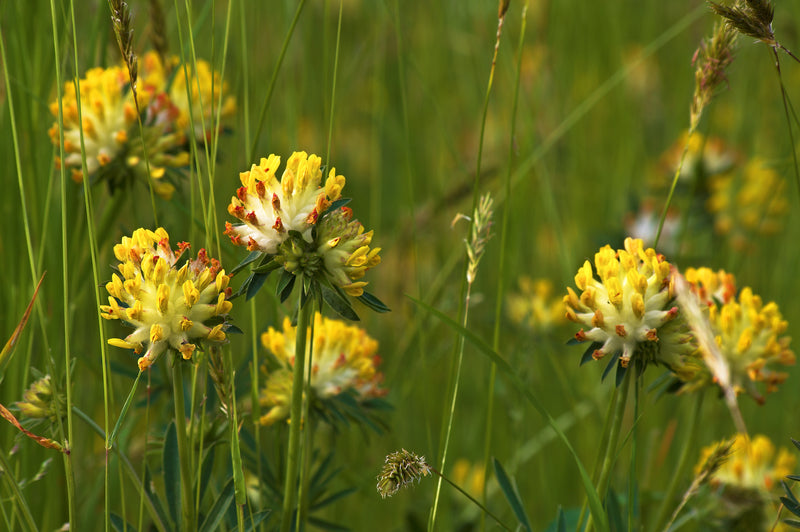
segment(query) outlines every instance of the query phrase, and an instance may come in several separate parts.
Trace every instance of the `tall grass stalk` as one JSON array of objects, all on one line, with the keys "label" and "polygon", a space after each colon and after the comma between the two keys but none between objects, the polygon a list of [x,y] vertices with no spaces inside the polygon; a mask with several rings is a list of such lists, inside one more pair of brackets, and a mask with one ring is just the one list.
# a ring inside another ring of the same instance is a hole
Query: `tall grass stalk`
[{"label": "tall grass stalk", "polygon": [[[71,332],[69,302],[69,268],[68,263],[67,212],[68,208],[66,195],[67,179],[65,165],[62,164],[60,170],[61,233],[62,302],[64,342],[64,365],[66,396],[67,422],[66,435],[63,429],[60,416],[58,417],[62,439],[65,436],[63,457],[67,489],[69,523],[71,528],[78,528],[75,519],[76,489],[75,480],[70,452],[73,443],[72,420],[72,413],[71,360]],[[62,87],[62,79],[59,60],[60,56],[59,36],[56,18],[55,0],[50,0],[51,16],[55,65],[56,83],[58,87]],[[64,150],[63,107],[61,98],[58,98],[59,153],[62,161],[64,160]],[[54,383],[58,380],[54,375]]]},{"label": "tall grass stalk", "polygon": [[[473,197],[471,213],[475,213],[478,206],[482,157],[486,122],[496,63],[506,11],[503,6],[507,7],[508,3],[501,0],[495,41],[487,86],[484,98],[477,152],[475,176],[472,189]],[[463,360],[464,338],[459,336],[455,350],[455,362],[451,368],[450,378],[451,386],[449,405],[449,410],[446,414],[446,422],[443,428],[444,435],[439,469],[444,471],[446,463],[456,404],[458,396],[459,384]],[[459,320],[466,329],[468,321],[469,303],[472,283],[468,281],[467,272],[469,265],[465,262],[462,279],[461,290],[461,296],[459,300]],[[442,484],[442,476],[438,480],[429,522],[428,531],[435,529]],[[469,224],[468,234],[471,234],[475,222],[474,215]]]},{"label": "tall grass stalk", "polygon": [[[522,7],[520,33],[517,48],[517,63],[515,72],[514,89],[509,137],[509,146],[506,176],[504,186],[506,198],[511,198],[511,179],[514,157],[514,150],[516,130],[516,121],[519,98],[520,76],[522,68],[522,58],[527,22],[528,1]],[[508,200],[503,206],[500,234],[500,244],[498,269],[500,273],[497,277],[495,314],[494,319],[495,324],[492,347],[495,351],[499,351],[502,316],[505,290],[505,280],[506,250],[508,235],[508,229],[510,213]],[[495,386],[497,367],[493,361],[490,367],[490,372],[486,400],[485,442],[483,455],[484,473],[484,480],[481,492],[481,501],[485,506],[487,499],[487,484],[486,480],[489,476],[489,462],[491,451]],[[480,530],[485,530],[485,514],[481,514]]]},{"label": "tall grass stalk", "polygon": [[283,44],[270,80],[269,86],[260,111],[255,133],[251,144],[250,153],[255,153],[256,151],[267,112],[269,108],[279,72],[287,51],[289,43],[293,34],[306,0],[299,0],[295,13]]},{"label": "tall grass stalk", "polygon": [[[292,397],[290,419],[290,428],[281,520],[280,532],[290,532],[292,522],[292,515],[297,497],[298,483],[300,468],[300,454],[303,404],[304,375],[306,346],[309,326],[313,317],[314,299],[310,297],[306,300],[301,293],[298,297],[297,322],[294,365],[293,370]],[[296,282],[302,292],[305,280],[301,276]]]},{"label": "tall grass stalk", "polygon": [[12,499],[15,503],[15,509],[19,508],[23,519],[20,523],[25,525],[26,530],[33,532],[39,531],[36,525],[26,499],[20,488],[19,484],[15,477],[6,457],[5,451],[0,450],[0,466],[3,470],[3,477],[12,495]]}]

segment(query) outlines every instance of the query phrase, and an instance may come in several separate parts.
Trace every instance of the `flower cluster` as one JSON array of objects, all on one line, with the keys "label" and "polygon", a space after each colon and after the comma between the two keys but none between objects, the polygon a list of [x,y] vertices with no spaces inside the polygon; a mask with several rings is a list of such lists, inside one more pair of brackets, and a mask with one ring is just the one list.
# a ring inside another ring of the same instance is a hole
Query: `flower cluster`
[{"label": "flower cluster", "polygon": [[587,260],[574,277],[580,296],[570,288],[564,298],[567,319],[586,326],[588,330],[581,329],[574,337],[579,342],[592,341],[588,354],[597,361],[610,354],[626,368],[633,359],[643,369],[650,362],[663,364],[677,372],[685,363],[684,359],[692,350],[689,337],[681,323],[675,321],[678,316],[678,309],[673,300],[673,275],[670,264],[651,248],[645,249],[641,240],[626,238],[623,249],[615,251],[608,245],[596,252],[594,262],[599,280],[594,277],[591,263]]},{"label": "flower cluster", "polygon": [[122,242],[114,247],[114,254],[120,262],[111,282],[106,283],[109,305],[101,306],[101,316],[106,319],[119,319],[136,330],[123,339],[113,338],[107,341],[112,345],[133,350],[138,354],[147,349],[137,362],[141,371],[154,363],[165,350],[172,349],[181,354],[185,360],[191,359],[199,343],[206,341],[218,343],[226,341],[226,317],[233,305],[227,300],[229,278],[216,259],[209,259],[203,248],[194,260],[187,260],[178,268],[178,261],[190,244],[180,242],[176,251],[171,250],[167,233],[162,227],[155,230],[137,229],[131,237],[123,237]]},{"label": "flower cluster", "polygon": [[783,227],[784,219],[789,209],[789,204],[785,193],[787,185],[786,180],[761,159],[757,157],[750,160],[739,174],[724,173],[713,176],[709,182],[710,196],[707,203],[708,210],[714,217],[714,227],[716,232],[730,237],[732,245],[738,249],[746,249],[757,237],[773,235],[779,232]]},{"label": "flower cluster", "polygon": [[[327,319],[316,313],[314,327],[313,352],[313,366],[305,365],[306,377],[311,374],[311,385],[315,398],[327,399],[349,391],[359,400],[383,396],[387,392],[379,387],[384,377],[377,369],[381,359],[377,354],[378,342],[368,336],[364,330],[337,320]],[[296,334],[296,327],[292,327],[288,316],[284,320],[282,332],[271,328],[262,335],[262,343],[276,358],[280,366],[268,374],[266,385],[261,392],[260,405],[270,411],[259,420],[265,426],[288,417],[292,391],[292,369],[294,365]],[[306,349],[306,363],[311,356],[311,343]]]},{"label": "flower cluster", "polygon": [[63,415],[65,405],[65,401],[64,397],[56,394],[52,382],[51,375],[46,375],[33,382],[29,388],[24,391],[22,401],[15,403],[22,415],[29,418],[47,418],[54,421],[59,415]]},{"label": "flower cluster", "polygon": [[[738,434],[733,440],[730,456],[711,474],[710,483],[715,489],[708,495],[715,500],[710,518],[724,530],[773,530],[776,512],[774,490],[786,475],[790,475],[797,461],[786,447],[776,451],[775,445],[766,436],[758,435],[751,438],[744,434]],[[709,458],[720,446],[730,444],[725,442],[719,442],[703,449],[695,472],[703,468]],[[780,526],[774,530],[785,530]]]},{"label": "flower cluster", "polygon": [[[63,111],[63,137],[64,159],[57,159],[57,164],[67,166],[76,182],[82,182],[81,131],[83,136],[87,173],[92,182],[105,181],[112,191],[137,179],[147,179],[146,154],[156,193],[167,199],[173,194],[174,187],[163,179],[167,169],[188,166],[189,160],[186,131],[196,132],[198,123],[205,117],[209,128],[213,110],[220,95],[227,93],[227,87],[205,62],[199,60],[196,75],[189,69],[188,84],[191,88],[187,97],[187,79],[181,68],[172,78],[168,69],[177,66],[177,58],[165,67],[155,52],[149,52],[142,57],[141,75],[134,92],[131,87],[129,73],[124,65],[90,69],[79,83],[67,82],[60,98]],[[232,97],[225,97],[220,116],[230,115],[236,107]],[[48,132],[53,143],[59,146],[61,133],[56,122]],[[52,114],[58,117],[59,101],[50,104]],[[139,117],[142,123],[141,139],[138,124]]]},{"label": "flower cluster", "polygon": [[302,152],[294,152],[289,158],[280,181],[275,177],[280,164],[280,157],[273,155],[262,159],[258,165],[252,165],[251,170],[240,174],[241,185],[228,208],[228,212],[239,220],[239,224],[226,223],[225,232],[235,244],[260,253],[286,271],[336,288],[351,296],[361,296],[366,282],[361,281],[367,270],[380,263],[379,248],[370,248],[373,232],[365,232],[363,225],[353,218],[352,210],[342,205],[341,192],[346,180],[332,168],[323,184],[320,157]]},{"label": "flower cluster", "polygon": [[[783,335],[787,328],[787,323],[783,318],[777,305],[773,301],[766,304],[747,286],[737,293],[734,276],[724,271],[714,272],[707,268],[688,268],[685,277],[700,301],[707,306],[710,331],[729,370],[732,384],[737,393],[745,392],[760,402],[764,401],[756,387],[756,382],[764,382],[769,393],[787,378],[787,373],[773,369],[777,365],[793,365],[796,357],[789,347],[790,337]],[[695,389],[713,381],[713,375],[706,366],[700,365],[684,376],[686,389]]]},{"label": "flower cluster", "polygon": [[565,308],[562,299],[554,296],[554,288],[552,282],[548,279],[533,279],[523,276],[518,280],[519,292],[511,293],[507,298],[507,313],[513,323],[524,326],[537,331],[546,331],[564,322]]}]

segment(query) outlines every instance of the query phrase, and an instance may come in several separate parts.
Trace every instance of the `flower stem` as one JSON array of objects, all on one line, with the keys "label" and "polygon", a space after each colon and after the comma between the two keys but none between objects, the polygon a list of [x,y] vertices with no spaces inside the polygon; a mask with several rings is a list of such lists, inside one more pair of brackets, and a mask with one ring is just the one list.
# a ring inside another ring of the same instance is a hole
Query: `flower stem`
[{"label": "flower stem", "polygon": [[[281,532],[287,532],[291,531],[292,514],[295,504],[298,474],[300,470],[299,457],[300,451],[302,419],[303,385],[306,346],[308,326],[312,315],[313,305],[312,299],[305,301],[305,306],[300,296],[298,303],[298,316],[293,374],[292,399],[290,414],[290,430],[288,448],[286,476],[285,478],[283,508],[281,519]],[[304,286],[302,276],[298,280],[300,286]]]},{"label": "flower stem", "polygon": [[192,479],[189,454],[190,450],[187,438],[187,430],[184,397],[184,391],[181,360],[175,359],[172,370],[176,428],[179,456],[181,477],[182,505],[183,530],[195,530],[195,516],[192,505]]},{"label": "flower stem", "polygon": [[[620,435],[620,431],[625,410],[632,374],[635,370],[633,367],[629,367],[623,379],[619,396],[615,409],[614,416],[599,478],[597,482],[596,489],[602,500],[607,490],[608,482],[615,458]],[[586,532],[591,532],[593,525],[591,514],[587,522]]]},{"label": "flower stem", "polygon": [[684,470],[689,459],[689,455],[696,450],[693,446],[699,425],[700,413],[702,407],[704,394],[698,392],[696,401],[689,424],[689,431],[684,439],[684,443],[678,463],[673,471],[672,477],[663,498],[655,520],[651,524],[650,530],[663,530],[662,525],[666,519],[671,505],[671,501],[674,499],[679,483],[682,479]]}]

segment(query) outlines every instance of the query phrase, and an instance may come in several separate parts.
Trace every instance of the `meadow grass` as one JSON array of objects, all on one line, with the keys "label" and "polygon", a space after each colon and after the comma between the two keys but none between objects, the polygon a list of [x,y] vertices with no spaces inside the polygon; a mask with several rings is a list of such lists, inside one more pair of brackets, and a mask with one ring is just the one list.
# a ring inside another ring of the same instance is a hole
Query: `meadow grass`
[{"label": "meadow grass", "polygon": [[[444,472],[512,527],[519,520],[494,478],[493,456],[513,479],[533,530],[545,530],[565,508],[572,530],[587,497],[574,459],[578,457],[597,486],[602,463],[629,520],[650,531],[670,483],[676,484],[669,513],[676,507],[704,447],[734,435],[736,429],[724,402],[710,389],[701,404],[692,394],[658,396],[651,386],[667,369],[651,367],[629,391],[629,401],[618,408],[619,448],[603,453],[613,416],[614,374],[599,382],[605,363],[578,364],[585,347],[565,345],[578,328],[575,324],[523,325],[510,318],[508,293],[519,292],[521,276],[549,279],[559,300],[580,266],[606,244],[622,249],[626,217],[648,193],[660,215],[673,173],[664,171],[663,155],[687,128],[695,79],[691,56],[718,18],[701,2],[512,2],[505,16],[490,88],[487,92],[497,33],[497,4],[477,1],[419,2],[342,0],[307,2],[160,2],[164,27],[151,23],[147,3],[131,3],[134,50],[140,60],[160,41],[188,67],[204,59],[220,72],[236,102],[236,112],[221,125],[203,124],[205,143],[190,143],[189,163],[171,175],[177,191],[167,201],[142,180],[112,193],[105,184],[81,187],[53,163],[60,152],[47,135],[56,120],[50,109],[68,80],[83,79],[90,68],[120,65],[120,53],[106,2],[3,2],[0,7],[4,70],[0,87],[0,166],[7,191],[0,199],[3,280],[0,284],[0,339],[11,338],[44,274],[30,317],[12,353],[0,361],[0,403],[24,420],[15,405],[35,380],[48,373],[71,414],[23,423],[25,428],[69,447],[69,455],[39,446],[9,423],[0,430],[0,530],[57,530],[69,521],[73,530],[119,529],[116,516],[144,529],[172,529],[170,522],[208,516],[216,501],[231,502],[215,527],[243,530],[259,511],[273,510],[260,529],[278,529],[284,498],[257,479],[270,477],[283,490],[290,428],[284,420],[264,428],[254,423],[267,412],[258,402],[267,356],[260,334],[291,316],[298,302],[274,296],[275,273],[252,299],[236,298],[229,318],[244,334],[228,333],[229,344],[207,349],[207,362],[173,371],[170,352],[137,379],[136,354],[105,343],[130,333],[117,323],[97,318],[115,262],[113,246],[138,228],[166,227],[173,245],[183,240],[219,259],[228,273],[248,254],[223,235],[228,203],[240,185],[239,174],[263,157],[306,149],[348,179],[344,196],[381,251],[382,263],[367,273],[368,288],[392,310],[377,314],[356,303],[360,327],[378,341],[389,410],[375,412],[383,431],[355,422],[331,424],[308,413],[301,433],[315,450],[298,458],[302,490],[314,502],[341,495],[309,516],[356,530],[492,530],[496,523],[445,483],[426,478],[385,501],[374,489],[386,455],[405,447],[439,470],[448,432]],[[665,255],[684,272],[689,267],[725,268],[762,297],[779,305],[791,337],[800,318],[795,267],[799,260],[798,201],[787,122],[771,51],[750,37],[739,37],[733,64],[697,128],[706,138],[718,137],[737,153],[736,173],[758,156],[786,182],[777,196],[788,201],[777,231],[735,241],[699,214],[679,237],[685,245]],[[741,394],[738,401],[750,435],[765,434],[781,448],[800,436],[793,367],[788,380],[761,405]],[[467,323],[463,284],[471,222],[450,223],[459,213],[472,217],[477,198],[489,192],[496,200],[493,231],[470,289]],[[796,50],[798,7],[776,5],[774,32],[785,47]],[[709,487],[676,520],[682,530],[709,530]],[[783,82],[792,101],[800,82],[800,66],[782,56]],[[686,213],[697,200],[697,190],[679,184],[672,204]],[[574,450],[574,456],[533,404],[529,394],[547,410]],[[493,367],[488,353],[495,352],[513,369],[514,379]],[[317,493],[319,465],[326,464],[327,496]],[[436,315],[432,308],[465,327],[483,345]],[[230,280],[235,292],[249,273],[245,269]],[[112,445],[111,436],[124,405],[129,405]],[[469,490],[470,478],[490,477]]]}]

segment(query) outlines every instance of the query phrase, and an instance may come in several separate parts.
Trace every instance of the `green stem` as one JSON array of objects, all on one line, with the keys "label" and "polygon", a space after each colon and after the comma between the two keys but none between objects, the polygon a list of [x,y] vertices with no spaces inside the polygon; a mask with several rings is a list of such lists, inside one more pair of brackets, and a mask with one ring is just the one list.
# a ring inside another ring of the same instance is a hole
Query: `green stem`
[{"label": "green stem", "polygon": [[[484,98],[476,161],[476,170],[473,185],[473,198],[470,214],[474,213],[478,205],[480,188],[479,184],[482,160],[482,152],[488,108],[493,84],[496,63],[504,19],[504,13],[498,19],[496,37],[487,85]],[[440,467],[444,471],[457,398],[461,369],[463,360],[464,338],[459,336],[456,348],[457,354],[457,360],[451,369],[452,395],[443,446]],[[463,326],[466,328],[467,324],[471,284],[467,280],[467,262],[464,263],[459,311]],[[442,483],[442,477],[440,477],[438,483],[428,526],[429,532],[435,529]],[[467,233],[471,234],[474,223],[474,217],[471,217]]]},{"label": "green stem", "polygon": [[696,402],[689,423],[689,431],[684,439],[684,443],[678,463],[674,470],[655,519],[651,524],[650,530],[661,530],[669,514],[671,503],[677,492],[679,484],[683,478],[683,473],[689,460],[690,455],[695,454],[696,449],[694,446],[695,439],[699,425],[700,415],[702,408],[704,394],[698,391]]},{"label": "green stem", "polygon": [[235,383],[236,373],[233,369],[233,363],[230,349],[226,349],[225,357],[226,359],[226,367],[225,371],[229,372],[230,392],[230,404],[229,413],[230,417],[229,421],[231,433],[231,456],[235,490],[235,502],[237,509],[237,524],[239,532],[243,532],[244,528],[244,523],[243,510],[247,502],[246,495],[246,491],[240,447],[238,417],[236,402],[236,396]]},{"label": "green stem", "polygon": [[185,409],[183,377],[182,372],[182,360],[175,359],[172,367],[173,389],[175,412],[175,418],[179,455],[181,477],[182,505],[183,530],[192,531],[196,530],[195,515],[192,503],[192,488],[193,484],[190,463],[190,449],[187,437],[187,429]]},{"label": "green stem", "polygon": [[659,242],[665,220],[675,191],[686,156],[688,152],[690,139],[696,130],[696,124],[688,130],[686,143],[685,144],[673,179],[665,205],[660,218],[653,246],[653,248],[656,248]]},{"label": "green stem", "polygon": [[[287,465],[284,489],[283,509],[281,519],[281,532],[287,532],[291,530],[292,517],[297,491],[297,482],[300,469],[299,456],[301,439],[303,391],[303,387],[307,333],[313,308],[313,299],[309,298],[303,306],[302,297],[298,297],[298,317],[295,346],[295,356],[293,372],[292,400],[290,414],[290,430],[288,448]],[[298,281],[300,286],[303,287],[303,279],[301,275]]]},{"label": "green stem", "polygon": [[[493,335],[493,350],[499,351],[505,287],[505,277],[502,273],[505,269],[509,219],[509,201],[503,204],[500,238],[500,252],[498,269],[499,273],[496,290],[496,301],[494,318],[495,324]],[[505,181],[505,189],[506,197],[511,197],[511,179],[514,156],[517,111],[518,105],[523,47],[526,30],[528,5],[526,1],[522,10],[520,34],[517,49],[517,63],[515,74],[514,96],[512,106],[508,159],[509,163]],[[491,363],[489,381],[487,392],[487,409],[485,427],[486,432],[483,457],[484,471],[484,479],[481,495],[484,504],[487,499],[487,480],[489,476],[489,461],[491,450],[495,385],[497,369],[496,363]],[[485,514],[481,515],[480,530],[485,530]]]},{"label": "green stem", "polygon": [[[636,369],[630,366],[626,371],[621,388],[617,403],[615,409],[611,430],[603,460],[600,476],[596,486],[597,492],[600,496],[602,501],[607,490],[608,483],[615,459],[617,446],[619,441],[620,431],[627,403],[627,398],[633,373]],[[591,514],[587,523],[586,532],[591,532],[593,525]]]}]

